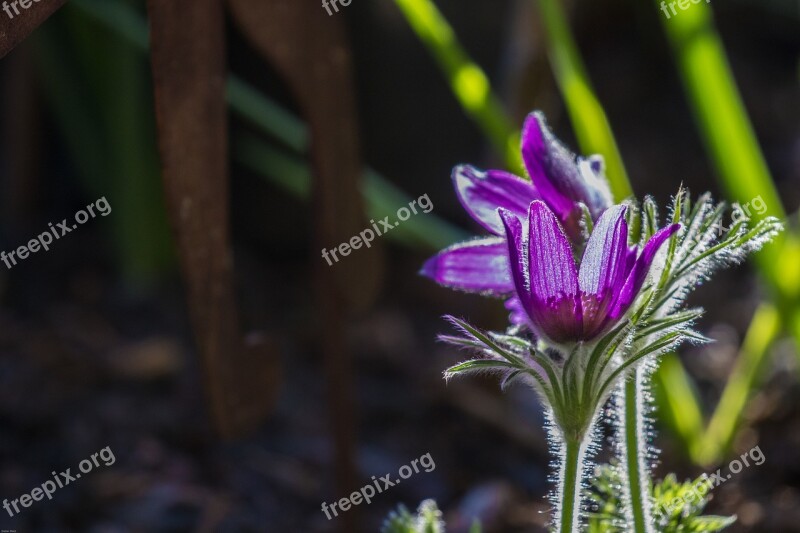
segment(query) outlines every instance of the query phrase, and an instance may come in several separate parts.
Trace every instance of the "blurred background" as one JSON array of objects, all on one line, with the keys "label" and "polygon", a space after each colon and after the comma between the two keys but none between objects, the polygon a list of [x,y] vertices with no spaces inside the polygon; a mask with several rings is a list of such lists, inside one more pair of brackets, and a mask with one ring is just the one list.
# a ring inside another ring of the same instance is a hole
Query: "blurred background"
[{"label": "blurred background", "polygon": [[[321,242],[315,228],[324,199],[311,193],[319,179],[309,153],[337,139],[311,135],[307,105],[282,66],[264,57],[229,12],[225,17],[230,190],[228,207],[236,305],[243,332],[257,331],[269,341],[273,378],[263,384],[264,416],[222,439],[208,384],[218,378],[204,361],[186,283],[192,267],[181,262],[175,242],[180,207],[165,200],[148,44],[148,17],[143,1],[71,0],[0,62],[2,150],[0,161],[0,250],[11,251],[104,196],[112,209],[15,265],[0,267],[0,497],[13,499],[109,445],[117,458],[11,518],[0,511],[2,529],[22,531],[378,531],[383,518],[400,502],[412,508],[425,498],[437,498],[452,532],[462,532],[478,517],[488,532],[542,532],[547,522],[550,466],[542,411],[532,391],[517,386],[502,395],[493,379],[444,383],[441,372],[461,355],[434,339],[449,327],[440,317],[450,312],[486,329],[505,327],[503,303],[441,289],[417,274],[422,261],[442,247],[481,232],[457,203],[449,173],[457,163],[518,170],[517,133],[527,112],[541,108],[558,136],[578,153],[603,153],[617,196],[653,194],[663,206],[681,185],[741,204],[761,196],[769,214],[787,220],[788,234],[754,261],[722,273],[691,298],[708,310],[700,330],[716,342],[669,356],[655,378],[657,479],[673,471],[682,479],[714,471],[758,444],[766,458],[716,489],[708,512],[739,515],[731,531],[800,531],[800,394],[797,345],[800,340],[800,248],[795,241],[800,197],[800,4],[795,0],[711,0],[666,18],[656,1],[458,0],[358,0],[331,16],[311,1],[328,23],[341,26],[352,60],[353,93],[317,85],[312,92],[332,103],[354,101],[362,171],[357,202],[336,207],[365,227],[425,194],[434,205],[377,240],[377,250],[358,250],[329,268],[318,254],[320,244],[331,250],[342,241]],[[332,521],[321,507],[428,453],[436,464]],[[341,275],[353,298],[324,300],[332,277]],[[291,31],[308,39],[311,28],[299,23]]]}]

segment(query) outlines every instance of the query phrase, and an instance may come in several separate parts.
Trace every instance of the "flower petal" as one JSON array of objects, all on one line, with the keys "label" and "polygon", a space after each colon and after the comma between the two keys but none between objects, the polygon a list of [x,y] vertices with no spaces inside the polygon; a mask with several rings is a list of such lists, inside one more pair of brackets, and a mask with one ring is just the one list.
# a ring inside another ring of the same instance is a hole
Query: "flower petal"
[{"label": "flower petal", "polygon": [[515,287],[517,296],[522,304],[523,308],[527,310],[530,306],[531,297],[527,274],[528,268],[525,248],[527,244],[524,238],[522,223],[518,217],[513,213],[501,208],[497,210],[504,226],[507,243],[507,251],[509,263],[509,270],[511,278]]},{"label": "flower petal", "polygon": [[557,140],[548,127],[543,114],[539,112],[534,112],[528,116],[523,127],[522,140],[522,157],[532,182],[541,195],[543,199],[562,221],[568,218],[575,208],[575,203],[565,190],[565,184],[577,182],[577,168],[574,162],[574,156]]},{"label": "flower petal", "polygon": [[636,261],[627,277],[618,299],[611,313],[611,318],[616,319],[620,317],[625,313],[636,297],[641,289],[646,279],[656,254],[662,245],[674,234],[680,229],[681,224],[673,224],[660,230],[651,237],[645,245],[642,253]]},{"label": "flower petal", "polygon": [[520,326],[525,326],[532,328],[531,320],[527,313],[527,312],[520,299],[516,296],[514,296],[505,301],[504,304],[505,308],[509,311],[509,320],[513,325]]},{"label": "flower petal", "polygon": [[531,182],[509,173],[497,170],[491,170],[483,172],[469,165],[461,165],[454,168],[452,177],[458,197],[464,207],[476,221],[489,231],[496,235],[503,235],[503,225],[497,213],[497,209],[501,207],[513,213],[521,219],[526,216],[531,201],[541,198]]},{"label": "flower petal", "polygon": [[607,208],[612,205],[610,190],[604,175],[602,156],[592,156],[588,158],[578,158],[559,141],[550,130],[542,113],[537,111],[529,115],[523,128],[522,145],[522,153],[525,164],[534,185],[542,197],[562,222],[567,223],[574,215],[578,202],[585,203],[595,219]]},{"label": "flower petal", "polygon": [[628,234],[628,226],[625,218],[626,206],[618,205],[606,210],[596,224],[584,252],[579,271],[579,284],[582,295],[582,307],[584,323],[584,331],[587,337],[592,337],[605,327],[608,315],[625,282],[629,252],[627,244]]},{"label": "flower petal", "polygon": [[452,246],[442,251],[428,260],[423,266],[420,273],[432,279],[441,285],[470,292],[476,292],[499,296],[515,292],[510,275],[506,244],[502,238],[487,238],[470,241]]},{"label": "flower petal", "polygon": [[534,324],[539,328],[544,335],[557,342],[578,339],[582,330],[582,312],[579,294],[578,274],[569,241],[550,208],[541,201],[535,201],[530,206],[529,219],[528,273],[531,297],[531,303],[526,306]]},{"label": "flower petal", "polygon": [[581,200],[589,209],[592,215],[595,219],[601,215],[603,211],[613,204],[613,200],[609,185],[605,175],[605,164],[602,155],[593,155],[586,158],[579,157],[577,161],[578,168],[584,184],[584,196]]}]

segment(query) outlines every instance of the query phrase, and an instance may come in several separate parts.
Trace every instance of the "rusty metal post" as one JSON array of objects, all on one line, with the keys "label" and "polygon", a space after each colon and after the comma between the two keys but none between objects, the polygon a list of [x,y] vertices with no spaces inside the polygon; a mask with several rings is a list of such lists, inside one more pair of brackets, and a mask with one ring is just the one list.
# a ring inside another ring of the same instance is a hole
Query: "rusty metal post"
[{"label": "rusty metal post", "polygon": [[278,375],[276,352],[265,345],[245,344],[240,330],[234,288],[229,223],[227,111],[224,98],[226,71],[223,5],[220,0],[149,0],[148,7],[151,21],[152,61],[157,122],[167,204],[176,239],[197,345],[202,357],[205,382],[216,427],[224,436],[234,436],[252,429],[261,423],[271,407],[277,393]]},{"label": "rusty metal post", "polygon": [[[382,273],[380,249],[361,250],[330,266],[319,255],[322,248],[330,249],[348,241],[368,226],[364,216],[359,186],[362,166],[358,141],[356,111],[350,52],[341,18],[329,17],[319,3],[293,0],[228,0],[234,20],[249,40],[278,70],[287,81],[311,127],[312,137],[312,160],[315,172],[313,187],[314,234],[312,260],[316,260],[317,315],[321,325],[320,346],[324,361],[328,389],[330,424],[334,442],[337,493],[350,493],[358,484],[355,462],[356,423],[352,358],[346,342],[347,316],[369,304],[379,285]],[[355,513],[349,511],[340,520],[341,531],[357,531]]]}]

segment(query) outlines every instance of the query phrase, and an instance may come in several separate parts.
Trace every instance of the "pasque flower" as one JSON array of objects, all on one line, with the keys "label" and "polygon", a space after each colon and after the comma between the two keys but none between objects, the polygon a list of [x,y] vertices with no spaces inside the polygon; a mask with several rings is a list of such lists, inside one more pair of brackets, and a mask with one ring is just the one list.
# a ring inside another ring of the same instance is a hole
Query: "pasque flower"
[{"label": "pasque flower", "polygon": [[[573,241],[580,238],[580,218],[584,205],[595,220],[611,205],[611,196],[603,172],[602,156],[577,157],[558,141],[548,127],[542,113],[534,112],[528,116],[523,129],[521,147],[523,160],[531,181],[500,170],[481,171],[469,165],[458,166],[454,169],[452,179],[459,199],[467,212],[493,236],[458,244],[444,250],[426,262],[421,272],[443,286],[501,297],[513,293],[515,288],[510,276],[507,246],[503,238],[504,228],[498,212],[498,207],[520,219],[526,219],[531,201],[540,200],[550,208]],[[518,306],[513,298],[508,305],[512,309]]]},{"label": "pasque flower", "polygon": [[536,332],[556,343],[591,340],[603,333],[624,316],[643,286],[658,249],[680,228],[680,224],[672,224],[655,233],[647,242],[639,255],[636,247],[628,247],[628,226],[625,217],[627,207],[619,205],[609,208],[600,217],[585,247],[579,268],[575,262],[571,245],[553,211],[543,202],[536,200],[530,204],[527,218],[528,228],[524,231],[522,222],[515,213],[502,208],[498,210],[505,228],[512,277],[520,303]]},{"label": "pasque flower", "polygon": [[[638,394],[640,382],[663,355],[686,341],[703,342],[707,339],[692,329],[703,309],[683,309],[687,295],[717,268],[738,262],[773,238],[782,228],[778,221],[769,217],[753,224],[748,220],[737,220],[722,233],[718,232],[725,210],[724,204],[714,204],[707,193],[694,202],[682,188],[672,200],[669,223],[661,227],[658,207],[652,198],[612,206],[600,158],[577,159],[554,138],[538,112],[527,119],[522,140],[522,154],[531,182],[497,169],[483,172],[467,165],[455,168],[453,179],[459,198],[466,209],[492,236],[449,247],[425,263],[422,272],[444,286],[506,297],[513,327],[501,332],[483,331],[458,318],[448,317],[458,334],[439,336],[442,340],[466,350],[471,357],[446,369],[445,377],[491,372],[500,377],[503,388],[520,381],[532,386],[546,407],[553,450],[558,456],[558,486],[554,496],[554,530],[564,533],[583,531],[583,483],[600,437],[596,427],[604,405],[614,391],[625,391],[626,401],[617,402],[618,447],[622,468],[634,463],[642,473],[646,468],[646,447],[637,446],[647,433],[643,415],[647,399]],[[646,488],[639,475],[631,475],[623,488],[628,508],[640,509],[641,523],[648,514]],[[638,223],[637,231],[629,232],[627,214]],[[629,397],[630,382],[637,385]]]}]

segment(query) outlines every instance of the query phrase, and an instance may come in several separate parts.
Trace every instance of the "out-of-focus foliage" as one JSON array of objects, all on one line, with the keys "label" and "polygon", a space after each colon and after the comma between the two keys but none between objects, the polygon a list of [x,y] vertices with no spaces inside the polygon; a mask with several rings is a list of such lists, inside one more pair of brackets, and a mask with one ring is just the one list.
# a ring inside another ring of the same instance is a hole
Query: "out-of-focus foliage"
[{"label": "out-of-focus foliage", "polygon": [[95,197],[106,196],[115,211],[112,220],[118,263],[126,280],[136,284],[152,282],[173,261],[160,182],[153,114],[141,110],[152,109],[147,60],[127,40],[71,8],[59,13],[33,37],[39,77],[44,80],[45,94],[87,193]]},{"label": "out-of-focus foliage", "polygon": [[[399,505],[397,509],[391,512],[385,521],[381,529],[381,533],[445,533],[445,524],[442,518],[442,514],[434,500],[425,500],[418,507],[416,514],[412,514],[403,504]],[[481,533],[482,529],[480,524],[476,519],[470,527],[469,533]]]},{"label": "out-of-focus foliage", "polygon": [[583,152],[587,154],[601,154],[605,158],[606,172],[614,197],[620,200],[632,195],[633,191],[608,120],[602,107],[592,88],[575,41],[569,28],[560,0],[538,0],[547,39],[547,47],[553,71],[566,104],[576,136]]},{"label": "out-of-focus foliage", "polygon": [[444,533],[445,529],[442,519],[442,514],[434,500],[425,500],[419,506],[416,514],[412,514],[405,506],[401,505],[394,511],[390,513],[381,529],[381,533]]},{"label": "out-of-focus foliage", "polygon": [[[674,475],[670,474],[665,479],[651,487],[651,495],[656,519],[655,526],[658,533],[687,533],[716,532],[722,530],[735,522],[736,518],[701,514],[708,502],[707,494],[708,478],[702,475],[698,480],[679,483]],[[628,520],[621,511],[623,507],[620,500],[620,487],[622,482],[618,469],[607,464],[596,468],[596,476],[587,492],[590,507],[588,533],[623,533],[629,530],[625,525]]]},{"label": "out-of-focus foliage", "polygon": [[[227,82],[227,99],[232,111],[257,128],[265,137],[248,134],[234,135],[232,150],[235,160],[297,198],[310,198],[312,176],[306,156],[310,145],[310,134],[305,123],[237,76],[230,75]],[[74,19],[83,19],[85,24],[97,24],[110,31],[135,51],[140,62],[146,62],[148,37],[146,21],[140,13],[125,0],[76,0],[64,8]],[[430,212],[423,217],[414,217],[386,236],[412,246],[430,249],[438,249],[466,238],[467,233]],[[380,218],[409,203],[411,198],[376,171],[367,167],[364,171],[362,189],[370,218]],[[100,135],[98,127],[82,119],[81,107],[72,107],[69,102],[54,101],[58,112],[69,113],[61,122],[68,140],[92,139]],[[89,168],[83,173],[100,176],[104,173],[98,169],[97,155],[91,151],[92,142],[74,148],[73,153],[79,168]],[[70,79],[53,80],[54,85]],[[149,205],[150,209],[156,209],[159,205]],[[44,67],[57,66],[49,62]],[[63,70],[53,68],[54,73]],[[138,109],[148,108],[142,104]],[[146,196],[139,200],[145,202]]]},{"label": "out-of-focus foliage", "polygon": [[499,155],[505,158],[509,167],[515,170],[521,170],[522,166],[518,148],[519,139],[499,100],[492,90],[488,79],[483,70],[467,56],[449,24],[431,0],[395,0],[411,27],[437,61],[450,84],[454,95],[465,110],[478,124]]}]

